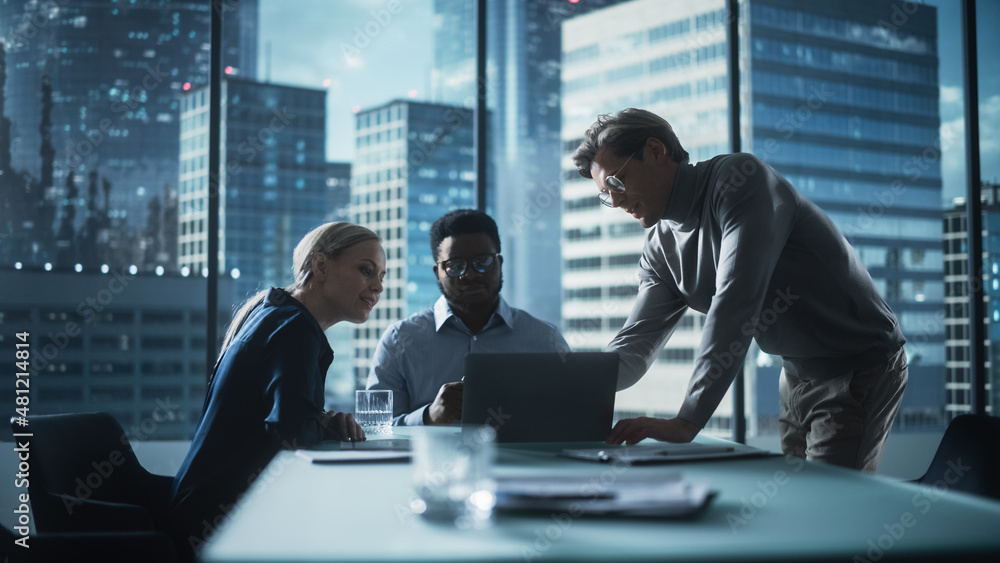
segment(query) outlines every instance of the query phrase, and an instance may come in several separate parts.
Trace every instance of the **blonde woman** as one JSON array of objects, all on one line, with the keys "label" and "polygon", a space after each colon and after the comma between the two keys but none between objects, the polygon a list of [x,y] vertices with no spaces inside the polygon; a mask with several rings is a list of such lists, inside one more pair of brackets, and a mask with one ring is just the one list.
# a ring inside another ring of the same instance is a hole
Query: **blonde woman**
[{"label": "blonde woman", "polygon": [[233,505],[279,450],[309,447],[323,439],[365,440],[363,431],[350,414],[323,411],[325,375],[334,357],[323,331],[339,322],[364,323],[380,297],[387,262],[378,235],[366,228],[348,223],[327,223],[306,234],[293,253],[295,283],[285,288],[270,288],[249,299],[236,314],[228,330],[208,389],[206,401],[190,450],[173,482],[171,514],[172,525],[182,559],[188,559],[222,523]]}]

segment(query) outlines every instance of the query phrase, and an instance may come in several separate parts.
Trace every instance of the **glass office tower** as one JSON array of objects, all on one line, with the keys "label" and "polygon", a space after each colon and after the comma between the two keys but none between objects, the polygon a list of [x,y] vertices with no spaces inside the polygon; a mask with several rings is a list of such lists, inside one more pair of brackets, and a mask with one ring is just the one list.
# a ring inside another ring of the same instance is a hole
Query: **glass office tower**
[{"label": "glass office tower", "polygon": [[434,262],[430,247],[429,229],[435,220],[450,210],[475,207],[475,173],[473,169],[472,135],[473,123],[471,111],[463,107],[402,100],[394,100],[382,106],[360,111],[356,117],[356,154],[351,173],[352,208],[355,221],[378,232],[387,256],[387,272],[380,301],[369,320],[355,329],[355,377],[360,388],[364,386],[375,347],[384,330],[393,322],[431,306],[441,296],[433,270]]},{"label": "glass office tower", "polygon": [[[891,26],[893,2],[806,3],[783,0],[752,0],[740,4],[742,150],[763,158],[827,212],[856,249],[909,338],[910,380],[899,418],[901,425],[939,424],[943,421],[944,359],[944,293],[940,219],[941,181],[935,8],[914,5],[902,30]],[[567,338],[589,348],[601,348],[613,337],[631,308],[637,282],[634,274],[644,232],[631,217],[599,206],[592,181],[580,179],[568,157],[598,114],[633,106],[647,108],[670,121],[694,163],[727,151],[726,5],[720,0],[687,7],[680,2],[636,0],[566,21],[563,25],[563,200],[564,314]],[[700,315],[686,316],[646,378],[619,395],[618,408],[630,414],[672,415],[679,408],[700,342]],[[746,365],[750,433],[776,430],[778,360],[751,349]],[[729,400],[724,400],[712,425],[728,428]]]},{"label": "glass office tower", "polygon": [[[506,252],[504,295],[512,305],[526,310],[535,316],[559,326],[561,322],[561,218],[560,191],[561,55],[562,33],[561,22],[611,4],[617,0],[592,0],[577,3],[564,0],[514,0],[487,3],[487,75],[489,200],[485,207],[497,222]],[[475,76],[475,3],[464,0],[435,0],[435,57],[432,79],[433,101],[473,108],[477,92]]]},{"label": "glass office tower", "polygon": [[[945,382],[944,271],[941,244],[941,146],[955,141],[941,136],[940,128],[936,7],[907,4],[905,25],[900,25],[894,1],[857,1],[834,3],[805,3],[786,0],[751,0],[743,25],[743,74],[746,81],[744,148],[770,163],[805,195],[824,209],[848,239],[871,274],[882,296],[894,311],[908,340],[909,380],[897,423],[904,428],[942,424]],[[776,378],[769,375],[757,379],[758,417],[774,421],[777,409]]]},{"label": "glass office tower", "polygon": [[[668,119],[694,162],[724,152],[726,144],[726,95],[725,28],[719,17],[725,2],[718,0],[696,4],[675,2],[666,10],[661,0],[638,0],[613,6],[563,22],[562,109],[562,167],[564,178],[562,192],[563,320],[565,337],[575,350],[602,350],[627,319],[638,288],[637,265],[646,233],[635,219],[618,209],[606,209],[600,204],[593,181],[580,177],[569,157],[597,116],[627,107],[642,107]],[[704,315],[688,312],[681,320],[669,343],[644,378],[616,396],[616,416],[669,416],[680,407],[699,344]],[[711,424],[719,428],[727,428],[732,402],[724,400]]]},{"label": "glass office tower", "polygon": [[[5,330],[0,342],[13,348],[15,332],[28,332],[31,352],[30,415],[104,411],[110,413],[121,423],[131,441],[154,439],[188,439],[193,432],[204,401],[207,377],[212,366],[206,365],[205,327],[207,316],[203,300],[191,297],[206,291],[203,278],[185,278],[175,275],[142,275],[137,268],[121,267],[105,271],[60,271],[0,269],[0,326]],[[219,280],[219,301],[233,301],[231,280]],[[0,399],[10,406],[15,404],[15,385],[0,388]],[[220,330],[224,330],[227,321],[220,316]]]},{"label": "glass office tower", "polygon": [[[274,286],[284,287],[294,281],[291,259],[295,246],[307,232],[326,221],[330,199],[329,166],[325,159],[325,91],[263,83],[231,78],[222,82],[222,136],[224,143],[221,158],[225,173],[220,185],[220,273],[233,277],[236,299],[240,302],[259,290]],[[181,148],[179,239],[181,271],[200,275],[207,270],[207,199],[210,195],[208,170],[208,88],[192,92],[182,100],[180,144]]]},{"label": "glass office tower", "polygon": [[[29,333],[33,350],[31,413],[106,411],[115,415],[133,439],[188,437],[192,431],[203,401],[207,369],[206,321],[205,279],[177,276],[179,135],[180,97],[186,86],[208,84],[210,4],[140,0],[133,1],[48,2],[9,0],[0,3],[0,266],[4,294],[0,308],[0,325]],[[223,38],[229,72],[252,76],[256,66],[256,0],[248,0],[226,13],[232,23],[243,21]],[[222,279],[219,288],[220,300],[233,302],[232,283]],[[13,404],[13,387],[0,393]]]},{"label": "glass office tower", "polygon": [[[48,261],[69,264],[89,258],[83,250],[77,251],[69,235],[86,228],[89,179],[96,173],[100,186],[99,205],[106,204],[120,249],[106,257],[118,264],[173,268],[177,255],[145,264],[144,253],[135,242],[147,224],[154,198],[162,206],[176,188],[178,164],[179,99],[185,88],[203,86],[208,83],[210,3],[142,0],[132,1],[46,2],[11,0],[0,3],[0,33],[5,39],[6,62],[5,115],[11,120],[9,148],[13,165],[25,177],[17,183],[27,186],[33,205],[23,206],[29,216],[3,217],[4,223],[15,221],[11,243],[0,248],[5,264],[16,259],[36,266]],[[227,27],[223,59],[229,73],[252,77],[256,74],[257,0],[244,0],[226,8]]]},{"label": "glass office tower", "polygon": [[994,344],[1000,340],[1000,256],[1000,237],[996,234],[1000,225],[1000,186],[983,182],[982,186],[983,248],[982,275],[970,279],[969,274],[966,205],[964,198],[956,199],[953,207],[943,213],[944,237],[943,249],[944,254],[946,365],[945,409],[948,420],[972,411],[968,315],[969,317],[969,279],[983,282],[987,332],[984,341],[986,347],[987,397],[986,403],[988,412],[995,415],[999,389],[1000,348]]}]

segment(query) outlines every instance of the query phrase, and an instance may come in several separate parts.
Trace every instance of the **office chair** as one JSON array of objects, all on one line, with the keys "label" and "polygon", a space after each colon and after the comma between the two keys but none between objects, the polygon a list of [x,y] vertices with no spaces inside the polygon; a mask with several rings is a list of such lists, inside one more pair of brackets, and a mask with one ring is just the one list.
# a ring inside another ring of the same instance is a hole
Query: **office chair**
[{"label": "office chair", "polygon": [[15,540],[22,540],[23,536],[16,533],[0,524],[0,541],[8,553],[4,558],[12,563],[49,561],[70,562],[90,562],[94,561],[132,563],[139,561],[146,563],[177,563],[174,546],[169,537],[161,532],[149,531],[140,532],[136,531],[112,533],[103,532],[77,533],[45,533],[33,534],[27,538],[27,549],[15,544]]},{"label": "office chair", "polygon": [[40,532],[110,532],[167,530],[167,515],[172,477],[151,474],[141,466],[121,425],[108,413],[76,413],[32,416],[26,429],[11,422],[14,433],[30,433],[30,461],[31,475],[28,488],[36,530]]},{"label": "office chair", "polygon": [[914,482],[929,486],[934,485],[968,493],[1000,501],[1000,418],[984,415],[965,414],[954,418],[949,424],[926,473]]}]

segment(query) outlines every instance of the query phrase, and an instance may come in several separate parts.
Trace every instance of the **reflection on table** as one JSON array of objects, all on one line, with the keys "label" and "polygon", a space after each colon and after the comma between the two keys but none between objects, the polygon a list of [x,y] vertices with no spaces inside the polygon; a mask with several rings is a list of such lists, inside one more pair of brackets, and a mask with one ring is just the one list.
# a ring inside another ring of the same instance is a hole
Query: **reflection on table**
[{"label": "reflection on table", "polygon": [[[408,508],[414,499],[409,462],[315,464],[292,452],[280,452],[246,495],[228,522],[201,555],[205,562],[266,561],[671,561],[825,560],[852,561],[930,560],[945,554],[952,559],[994,561],[1000,553],[1000,503],[947,491],[945,486],[933,489],[778,455],[742,459],[635,466],[581,461],[558,456],[562,449],[582,444],[499,444],[495,475],[500,478],[541,476],[586,479],[597,487],[625,478],[658,479],[689,479],[707,482],[717,495],[707,508],[690,518],[630,518],[582,515],[565,511],[530,513],[497,512],[493,526],[482,530],[465,530],[426,522]],[[701,443],[745,447],[710,438],[698,438]],[[396,427],[393,439],[406,438],[412,429]],[[455,432],[455,428],[434,428],[429,431]]]}]

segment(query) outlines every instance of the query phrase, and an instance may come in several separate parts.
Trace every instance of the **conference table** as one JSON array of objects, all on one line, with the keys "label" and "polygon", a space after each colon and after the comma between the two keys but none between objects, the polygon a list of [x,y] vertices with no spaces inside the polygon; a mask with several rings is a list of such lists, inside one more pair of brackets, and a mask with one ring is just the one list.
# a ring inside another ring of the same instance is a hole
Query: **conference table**
[{"label": "conference table", "polygon": [[[742,458],[643,465],[589,462],[559,456],[565,448],[600,444],[517,443],[497,445],[496,477],[551,477],[609,483],[626,478],[695,480],[707,483],[716,495],[702,511],[683,517],[590,516],[560,512],[496,512],[493,524],[483,529],[465,529],[429,521],[409,510],[415,497],[409,461],[316,464],[290,450],[279,453],[243,497],[227,521],[199,555],[205,563],[241,562],[554,561],[686,561],[1000,561],[1000,503],[950,490],[946,481],[928,487],[774,454]],[[740,452],[752,449],[706,436],[695,440],[706,445],[726,445]],[[410,437],[414,429],[397,427],[391,439]],[[427,428],[420,431],[455,432],[455,428]],[[335,450],[340,444],[322,444]]]}]

